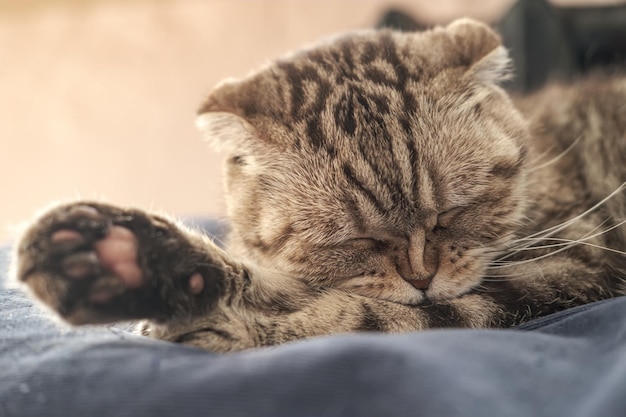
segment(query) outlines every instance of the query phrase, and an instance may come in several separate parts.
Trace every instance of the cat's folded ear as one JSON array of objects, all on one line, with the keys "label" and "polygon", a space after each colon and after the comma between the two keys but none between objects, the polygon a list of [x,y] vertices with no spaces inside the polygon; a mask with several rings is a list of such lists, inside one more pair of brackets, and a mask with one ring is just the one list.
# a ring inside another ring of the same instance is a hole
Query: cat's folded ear
[{"label": "cat's folded ear", "polygon": [[280,143],[283,135],[271,121],[281,119],[283,109],[276,103],[282,102],[276,96],[275,82],[270,75],[263,72],[259,72],[241,80],[225,80],[213,89],[198,110],[196,124],[207,141],[215,147],[230,149],[238,151]]},{"label": "cat's folded ear", "polygon": [[245,120],[233,113],[225,112],[207,112],[198,115],[196,119],[196,126],[200,131],[205,141],[218,151],[239,151],[248,149],[250,145],[256,142],[253,129]]},{"label": "cat's folded ear", "polygon": [[463,18],[453,21],[445,29],[452,38],[463,61],[468,67],[467,75],[479,82],[487,84],[497,84],[508,79],[512,76],[512,67],[508,52],[501,42],[500,36],[486,24],[467,18]]},{"label": "cat's folded ear", "polygon": [[200,131],[207,142],[213,147],[220,150],[240,150],[248,147],[249,143],[254,141],[254,129],[244,118],[244,116],[238,106],[237,96],[241,87],[241,82],[236,80],[226,80],[213,89],[197,111],[196,126]]}]

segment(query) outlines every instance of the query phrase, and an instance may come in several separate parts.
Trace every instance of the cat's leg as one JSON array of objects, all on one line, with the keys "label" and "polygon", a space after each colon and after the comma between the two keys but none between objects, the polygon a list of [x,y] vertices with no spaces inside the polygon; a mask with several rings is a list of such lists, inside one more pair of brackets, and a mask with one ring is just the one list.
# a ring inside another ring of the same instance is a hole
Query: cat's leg
[{"label": "cat's leg", "polygon": [[335,289],[327,289],[297,300],[292,303],[288,308],[280,301],[274,308],[265,301],[235,294],[229,298],[236,300],[230,306],[220,300],[210,314],[195,317],[191,320],[160,323],[147,322],[141,332],[156,338],[190,345],[217,352],[226,352],[273,345],[325,335],[370,332],[398,333],[445,327],[464,328],[486,328],[503,322],[505,311],[494,299],[483,294],[469,294],[461,298],[435,304],[412,306],[362,296]]},{"label": "cat's leg", "polygon": [[[216,351],[229,351],[276,344],[315,336],[358,331],[407,331],[456,323],[456,312],[445,306],[421,309],[352,294],[341,290],[313,288],[298,279],[243,267],[232,260],[209,239],[185,229],[168,219],[138,210],[120,208],[98,203],[83,202],[59,206],[47,212],[30,227],[16,246],[15,271],[18,279],[31,289],[32,293],[67,321],[74,324],[102,323],[126,320],[147,319],[143,332],[157,338],[199,346]],[[449,313],[454,313],[450,318],[442,318]]]},{"label": "cat's leg", "polygon": [[300,280],[265,271],[250,270],[234,262],[208,238],[188,230],[165,218],[138,210],[120,208],[99,203],[82,202],[55,207],[39,218],[26,232],[16,246],[15,269],[17,279],[25,284],[35,296],[71,324],[87,324],[144,319],[143,333],[158,338],[202,347],[221,352],[276,344],[309,337],[336,333],[373,330],[386,331],[416,330],[424,327],[422,316],[406,306],[350,294],[340,290],[312,288]]},{"label": "cat's leg", "polygon": [[363,331],[399,332],[444,327],[506,327],[559,310],[614,295],[603,291],[597,271],[581,262],[550,257],[518,268],[507,268],[502,275],[516,278],[485,282],[474,291],[459,298],[430,305],[411,306],[360,296],[336,289],[313,288],[294,278],[243,267],[232,260],[206,237],[189,231],[162,217],[137,210],[123,209],[96,203],[79,203],[56,207],[40,218],[26,233],[18,245],[15,269],[19,280],[25,283],[37,297],[68,321],[75,324],[98,323],[147,318],[145,333],[155,337],[201,347],[220,352],[270,345],[322,335]]},{"label": "cat's leg", "polygon": [[74,324],[101,323],[137,319],[149,319],[160,322],[203,314],[210,310],[215,301],[225,294],[225,285],[231,285],[230,278],[245,275],[243,269],[228,261],[228,257],[206,237],[190,231],[165,218],[138,210],[119,208],[105,204],[81,202],[59,206],[47,212],[30,227],[16,246],[15,271],[18,280],[30,288],[31,292],[67,321]]},{"label": "cat's leg", "polygon": [[251,273],[251,281],[256,284],[256,291],[267,290],[264,296],[251,292],[233,293],[229,298],[236,301],[230,306],[219,300],[211,314],[185,322],[151,323],[145,331],[152,336],[221,352],[278,344],[323,335],[372,331],[385,332],[406,332],[438,328],[501,328],[510,327],[552,313],[583,304],[612,297],[621,293],[605,290],[599,270],[580,261],[553,257],[536,261],[531,268],[526,264],[505,269],[502,277],[487,281],[463,296],[449,300],[412,306],[366,297],[336,289],[317,290],[312,293],[281,291],[267,288],[257,274]]}]

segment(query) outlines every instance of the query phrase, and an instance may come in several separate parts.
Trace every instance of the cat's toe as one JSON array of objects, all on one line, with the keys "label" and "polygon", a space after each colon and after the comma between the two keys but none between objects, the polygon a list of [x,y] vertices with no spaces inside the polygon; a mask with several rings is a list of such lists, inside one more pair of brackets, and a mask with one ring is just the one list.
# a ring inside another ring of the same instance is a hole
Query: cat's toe
[{"label": "cat's toe", "polygon": [[51,242],[56,243],[75,243],[82,242],[83,239],[81,234],[73,230],[67,229],[62,229],[53,233],[50,237]]},{"label": "cat's toe", "polygon": [[77,203],[79,204],[73,204],[68,206],[65,211],[68,215],[73,216],[79,216],[98,220],[102,218],[101,214],[96,208],[91,206],[87,204]]},{"label": "cat's toe", "polygon": [[99,259],[97,255],[94,251],[81,251],[83,252],[72,253],[66,256],[61,262],[61,268],[63,275],[73,279],[83,279],[90,276],[94,276],[101,272]]},{"label": "cat's toe", "polygon": [[72,230],[76,232],[96,231],[105,232],[110,223],[105,215],[101,213],[94,207],[84,204],[70,204],[72,205],[62,206],[52,211],[42,219],[43,225],[48,224],[51,228],[53,232],[60,232],[64,230],[66,232],[54,235],[56,238],[62,240],[71,239],[72,235],[68,232]]}]

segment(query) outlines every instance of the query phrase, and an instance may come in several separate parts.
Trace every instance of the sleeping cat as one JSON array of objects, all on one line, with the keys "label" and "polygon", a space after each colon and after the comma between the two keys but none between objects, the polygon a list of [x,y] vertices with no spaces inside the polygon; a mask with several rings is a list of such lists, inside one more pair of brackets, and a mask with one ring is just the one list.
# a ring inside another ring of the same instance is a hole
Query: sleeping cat
[{"label": "sleeping cat", "polygon": [[150,336],[222,352],[276,344],[326,334],[362,331],[400,332],[443,327],[507,327],[577,305],[625,294],[626,205],[623,191],[626,178],[626,78],[586,80],[574,86],[554,86],[514,103],[498,85],[509,76],[509,60],[497,34],[484,24],[464,19],[424,32],[363,31],[336,37],[278,60],[241,81],[228,80],[213,90],[199,111],[198,124],[209,141],[230,151],[226,166],[228,213],[232,228],[226,250],[220,249],[212,240],[161,215],[94,202],[80,201],[51,208],[33,223],[16,246],[15,275],[41,300],[72,325],[144,319],[141,331]]}]

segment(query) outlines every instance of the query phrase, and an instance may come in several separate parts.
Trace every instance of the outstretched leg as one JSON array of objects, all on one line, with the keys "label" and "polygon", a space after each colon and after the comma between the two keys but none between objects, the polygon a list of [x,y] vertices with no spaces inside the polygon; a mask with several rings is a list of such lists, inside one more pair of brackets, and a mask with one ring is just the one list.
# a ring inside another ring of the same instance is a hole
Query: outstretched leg
[{"label": "outstretched leg", "polygon": [[514,276],[521,279],[489,282],[459,298],[437,303],[411,306],[359,296],[339,289],[310,287],[304,280],[242,265],[231,259],[208,238],[187,229],[166,218],[134,209],[124,209],[98,203],[81,202],[56,207],[36,221],[18,243],[15,269],[17,276],[36,296],[70,323],[81,324],[146,319],[143,333],[154,337],[222,352],[277,344],[293,340],[342,332],[371,331],[397,332],[439,327],[506,327],[562,309],[624,293],[622,289],[612,289],[602,279],[601,272],[575,259],[544,258],[533,262],[534,269],[525,264],[502,271],[505,276]]},{"label": "outstretched leg", "polygon": [[143,333],[158,338],[198,346],[217,351],[227,351],[276,344],[292,340],[333,333],[357,331],[395,331],[420,329],[427,325],[422,312],[412,307],[350,294],[340,290],[309,287],[304,281],[275,272],[249,270],[231,259],[208,238],[186,229],[166,218],[134,209],[125,209],[99,203],[82,202],[55,207],[37,220],[26,232],[17,246],[16,267],[17,278],[29,288],[33,294],[71,324],[88,324],[143,319],[147,320],[142,329]]}]

